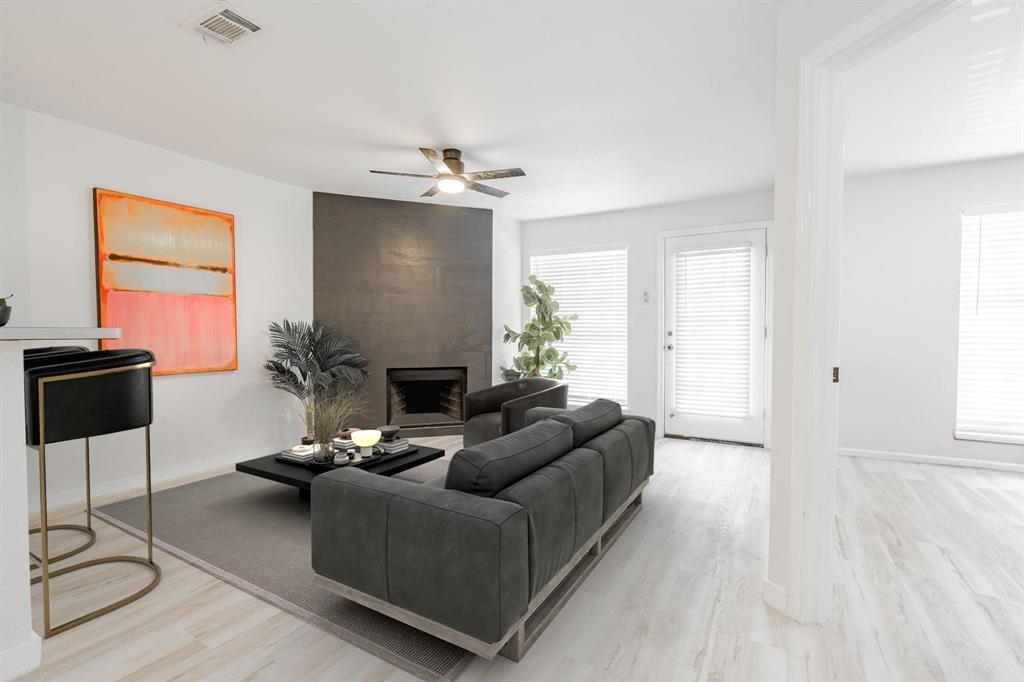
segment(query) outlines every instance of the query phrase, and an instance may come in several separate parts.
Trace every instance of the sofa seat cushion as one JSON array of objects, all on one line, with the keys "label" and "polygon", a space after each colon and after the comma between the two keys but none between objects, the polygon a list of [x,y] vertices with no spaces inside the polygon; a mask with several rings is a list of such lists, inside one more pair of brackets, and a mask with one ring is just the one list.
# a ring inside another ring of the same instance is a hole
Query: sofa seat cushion
[{"label": "sofa seat cushion", "polygon": [[446,488],[457,490],[481,496],[492,497],[502,490],[555,460],[572,449],[572,433],[569,426],[555,421],[547,420],[493,440],[460,450],[452,459],[446,479]]},{"label": "sofa seat cushion", "polygon": [[[425,463],[394,475],[393,478],[418,483],[426,484],[439,478],[443,482],[446,478],[449,460],[442,458]],[[444,487],[443,484],[438,487]]]},{"label": "sofa seat cushion", "polygon": [[422,485],[431,487],[445,489],[446,474],[442,474],[423,482]]},{"label": "sofa seat cushion", "polygon": [[606,521],[651,474],[652,469],[651,456],[652,445],[648,425],[640,419],[628,418],[587,442],[584,447],[600,454],[603,460],[603,507],[602,520]]},{"label": "sofa seat cushion", "polygon": [[573,447],[578,448],[595,437],[611,428],[622,421],[621,406],[617,403],[604,399],[598,399],[583,407],[552,415],[551,419],[571,426],[573,439]]}]

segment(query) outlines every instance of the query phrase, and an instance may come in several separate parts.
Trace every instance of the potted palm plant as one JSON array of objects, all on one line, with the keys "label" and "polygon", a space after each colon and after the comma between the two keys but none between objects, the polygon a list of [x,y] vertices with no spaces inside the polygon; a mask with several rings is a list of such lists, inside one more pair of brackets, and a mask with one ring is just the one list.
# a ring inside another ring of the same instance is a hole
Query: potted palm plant
[{"label": "potted palm plant", "polygon": [[364,402],[363,395],[357,390],[339,381],[331,386],[320,391],[316,397],[314,410],[311,419],[311,424],[308,428],[317,447],[313,459],[319,463],[329,463],[332,459],[331,445],[339,430],[352,418],[363,413]]},{"label": "potted palm plant", "polygon": [[308,440],[315,442],[316,411],[319,401],[335,398],[339,385],[355,386],[363,383],[369,375],[365,369],[369,362],[367,358],[355,350],[357,341],[352,337],[335,333],[327,324],[315,318],[310,324],[304,321],[292,322],[286,319],[281,323],[274,322],[269,325],[269,334],[273,357],[265,362],[264,368],[274,386],[295,396],[301,402]]}]

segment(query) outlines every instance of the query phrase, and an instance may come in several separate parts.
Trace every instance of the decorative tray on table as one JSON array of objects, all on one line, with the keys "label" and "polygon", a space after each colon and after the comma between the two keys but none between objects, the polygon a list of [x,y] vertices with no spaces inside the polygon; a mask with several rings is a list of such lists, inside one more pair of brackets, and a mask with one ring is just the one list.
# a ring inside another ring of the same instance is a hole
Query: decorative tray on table
[{"label": "decorative tray on table", "polygon": [[389,454],[376,450],[373,456],[369,457],[365,457],[358,461],[347,460],[340,464],[336,464],[332,462],[324,463],[320,463],[312,461],[306,462],[300,462],[278,455],[275,460],[294,465],[304,467],[322,473],[337,469],[351,466],[362,467],[399,457],[403,457],[418,451],[418,447],[410,445],[408,448],[399,452]]}]

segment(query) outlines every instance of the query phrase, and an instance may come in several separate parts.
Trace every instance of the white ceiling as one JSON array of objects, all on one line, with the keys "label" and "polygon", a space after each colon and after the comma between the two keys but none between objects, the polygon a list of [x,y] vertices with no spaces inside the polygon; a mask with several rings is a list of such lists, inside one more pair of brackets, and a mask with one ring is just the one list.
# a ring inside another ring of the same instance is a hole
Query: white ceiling
[{"label": "white ceiling", "polygon": [[[230,50],[208,45],[177,27],[213,0],[154,0],[147,2],[1,0],[0,5],[0,100],[274,179],[322,191],[415,201],[429,181],[369,175],[368,169],[431,173],[416,147],[460,147],[468,170],[521,166],[528,176],[490,183],[513,193],[502,200],[472,193],[422,200],[502,209],[523,220],[686,200],[771,186],[774,161],[774,66],[775,2],[337,2],[236,0],[235,7],[265,29],[255,38]],[[848,158],[851,171],[876,170],[1008,153],[1020,149],[1020,130],[1000,122],[1009,97],[982,93],[975,61],[989,43],[1020,45],[1020,6],[1006,18],[980,22],[957,14],[850,73]],[[1024,78],[1021,68],[1003,67],[1009,89]],[[1004,51],[1004,65],[1016,57]]]},{"label": "white ceiling", "polygon": [[1024,153],[1024,4],[1018,0],[974,0],[867,62],[851,70],[847,76],[846,137],[847,171],[867,172],[962,161]]},{"label": "white ceiling", "polygon": [[514,218],[537,218],[667,202],[769,186],[772,177],[774,4],[770,2],[663,3],[619,2],[299,2],[236,0],[233,4],[265,29],[261,35],[230,50],[208,45],[177,27],[213,0],[32,2],[0,1],[0,100],[314,190],[412,200],[430,186],[425,180],[371,176],[368,169],[431,173],[417,147],[461,147],[468,171],[521,166],[528,176],[491,182],[513,194],[502,201],[469,192],[449,200],[454,204],[507,208]]}]

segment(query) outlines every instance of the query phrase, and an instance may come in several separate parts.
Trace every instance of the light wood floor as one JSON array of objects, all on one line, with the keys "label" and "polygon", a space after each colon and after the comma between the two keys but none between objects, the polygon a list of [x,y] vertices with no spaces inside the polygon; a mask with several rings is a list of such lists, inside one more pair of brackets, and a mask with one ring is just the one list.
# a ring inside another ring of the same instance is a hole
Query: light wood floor
[{"label": "light wood floor", "polygon": [[[658,444],[656,475],[644,495],[644,509],[521,663],[477,660],[460,679],[774,680],[1024,680],[1024,478],[1020,474],[840,457],[833,622],[820,626],[798,626],[765,606],[760,597],[767,533],[768,455],[758,449],[664,440]],[[165,578],[155,592],[124,609],[45,641],[42,665],[27,680],[243,680],[409,680],[408,674],[159,551]],[[144,569],[107,565],[55,582],[56,618],[64,619],[145,581]],[[141,550],[139,542],[97,520],[99,540],[88,556]],[[432,439],[452,453],[458,438]],[[33,594],[39,623],[39,588]]]}]

